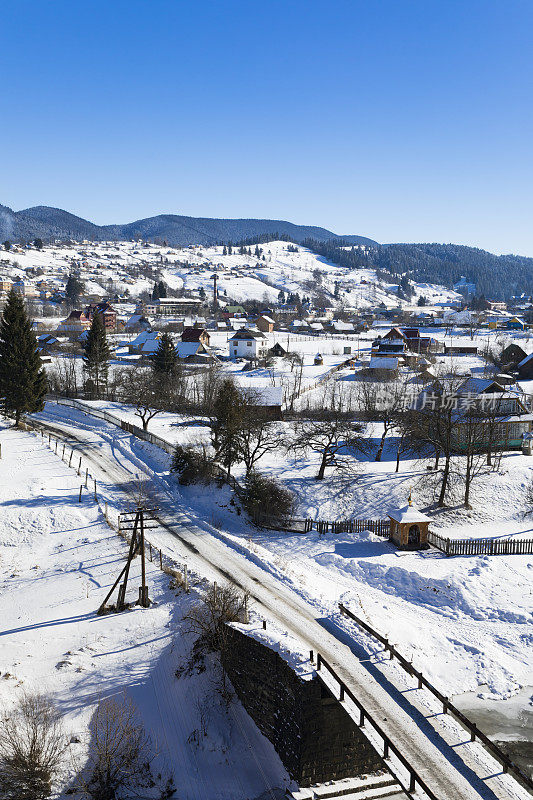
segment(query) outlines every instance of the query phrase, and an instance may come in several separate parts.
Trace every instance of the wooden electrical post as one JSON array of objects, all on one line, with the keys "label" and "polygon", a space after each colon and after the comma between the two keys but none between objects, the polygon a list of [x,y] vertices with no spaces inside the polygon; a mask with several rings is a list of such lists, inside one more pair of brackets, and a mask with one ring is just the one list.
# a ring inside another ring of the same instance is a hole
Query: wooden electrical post
[{"label": "wooden electrical post", "polygon": [[141,585],[139,595],[139,604],[144,607],[148,607],[149,603],[146,583],[145,560],[144,522],[144,517],[143,508],[140,511],[140,539],[141,561]]},{"label": "wooden electrical post", "polygon": [[123,611],[127,606],[125,599],[131,563],[138,553],[141,557],[141,584],[139,591],[138,604],[145,608],[149,606],[151,601],[148,596],[148,588],[146,584],[145,546],[144,533],[146,528],[145,521],[145,513],[149,513],[148,521],[157,522],[148,510],[140,506],[135,512],[134,519],[126,517],[126,525],[133,522],[133,528],[122,527],[121,518],[119,514],[119,526],[123,532],[130,530],[132,534],[126,563],[98,610],[99,614],[105,613],[106,605],[114,590],[118,587],[118,596],[115,611]]}]

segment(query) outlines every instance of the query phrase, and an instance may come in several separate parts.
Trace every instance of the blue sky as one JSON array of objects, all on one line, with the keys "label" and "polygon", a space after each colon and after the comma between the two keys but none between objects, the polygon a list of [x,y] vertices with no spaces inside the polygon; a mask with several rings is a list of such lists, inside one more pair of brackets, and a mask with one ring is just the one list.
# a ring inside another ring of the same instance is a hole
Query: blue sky
[{"label": "blue sky", "polygon": [[439,241],[469,244],[495,251],[533,255],[532,195],[533,191],[533,68],[531,50],[532,0],[391,0],[269,1],[95,0],[79,3],[62,0],[6,0],[2,5],[0,152],[2,156],[0,202],[17,210],[39,204],[62,207],[98,223],[125,222],[159,213],[228,217],[269,217],[325,226],[338,233],[359,233],[382,241]]}]

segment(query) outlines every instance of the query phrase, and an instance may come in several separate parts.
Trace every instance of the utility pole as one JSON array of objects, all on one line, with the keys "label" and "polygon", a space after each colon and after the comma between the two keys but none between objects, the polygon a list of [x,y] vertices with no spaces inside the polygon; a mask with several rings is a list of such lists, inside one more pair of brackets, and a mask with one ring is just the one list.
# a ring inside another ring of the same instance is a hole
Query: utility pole
[{"label": "utility pole", "polygon": [[217,285],[218,277],[217,273],[212,273],[214,274],[210,277],[213,281],[213,309],[216,310],[218,303],[218,296]]},{"label": "utility pole", "polygon": [[[125,599],[131,564],[136,555],[141,555],[141,584],[138,595],[138,604],[147,609],[151,603],[148,594],[148,588],[146,584],[145,543],[144,533],[146,529],[152,529],[158,527],[154,513],[149,509],[139,506],[133,514],[120,514],[119,519],[119,528],[122,533],[131,531],[131,540],[126,563],[97,611],[99,615],[103,614],[108,610],[122,611],[128,607]],[[105,606],[118,585],[117,604],[109,610]],[[146,521],[155,523],[147,526]]]}]

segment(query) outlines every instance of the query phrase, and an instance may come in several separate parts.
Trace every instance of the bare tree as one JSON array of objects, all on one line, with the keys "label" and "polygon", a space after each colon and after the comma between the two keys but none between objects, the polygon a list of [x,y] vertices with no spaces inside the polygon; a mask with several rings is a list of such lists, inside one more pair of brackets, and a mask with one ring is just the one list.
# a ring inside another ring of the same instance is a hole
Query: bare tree
[{"label": "bare tree", "polygon": [[50,796],[55,781],[60,773],[66,747],[66,741],[60,717],[49,698],[43,695],[24,695],[17,707],[0,721],[0,793],[3,800],[43,800]]},{"label": "bare tree", "polygon": [[214,652],[219,654],[222,671],[222,679],[219,686],[226,697],[227,686],[224,666],[225,656],[229,643],[229,638],[226,623],[231,622],[247,622],[248,595],[239,593],[236,587],[229,584],[221,587],[216,584],[212,584],[204,597],[183,616],[186,632],[197,636],[189,664],[188,669],[203,663],[207,653]]},{"label": "bare tree", "polygon": [[280,434],[276,425],[269,416],[267,411],[260,407],[260,393],[247,389],[244,393],[246,401],[243,411],[241,434],[241,450],[242,458],[246,466],[247,473],[251,472],[259,460],[269,453],[278,451],[283,449]]},{"label": "bare tree", "polygon": [[354,420],[353,414],[344,411],[342,403],[338,401],[332,408],[318,412],[314,419],[303,419],[297,422],[294,437],[290,443],[290,447],[296,454],[305,456],[309,450],[320,455],[320,464],[316,479],[321,481],[324,477],[326,468],[333,467],[339,471],[350,471],[354,469],[354,453],[367,453],[367,440],[363,437],[364,425]]},{"label": "bare tree", "polygon": [[173,376],[162,375],[149,368],[128,368],[121,371],[117,378],[117,385],[120,389],[121,398],[128,404],[134,406],[136,415],[141,419],[143,430],[147,430],[150,420],[162,411],[174,411],[179,397]]},{"label": "bare tree", "polygon": [[54,369],[49,371],[48,376],[51,389],[61,395],[68,397],[74,398],[78,397],[79,390],[78,373],[77,365],[80,361],[71,356],[67,356],[56,360],[56,364]]},{"label": "bare tree", "polygon": [[86,765],[78,779],[78,787],[83,796],[95,800],[111,800],[128,797],[145,797],[147,793],[139,793],[140,789],[153,788],[157,787],[159,799],[170,798],[175,794],[174,783],[172,776],[153,775],[152,766],[156,753],[131,700],[124,695],[120,700],[112,698],[103,700],[98,704],[90,724],[91,739],[88,760]]},{"label": "bare tree", "polygon": [[406,381],[401,379],[388,382],[362,381],[358,388],[358,395],[361,411],[365,420],[371,422],[379,422],[383,427],[378,449],[375,458],[376,463],[381,460],[387,435],[392,432],[397,425],[399,414],[405,409]]}]

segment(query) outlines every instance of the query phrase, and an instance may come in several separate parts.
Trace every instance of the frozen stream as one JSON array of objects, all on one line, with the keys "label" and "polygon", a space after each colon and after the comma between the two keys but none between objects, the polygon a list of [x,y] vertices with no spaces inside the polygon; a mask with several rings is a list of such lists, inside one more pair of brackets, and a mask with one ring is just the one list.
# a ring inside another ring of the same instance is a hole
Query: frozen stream
[{"label": "frozen stream", "polygon": [[491,700],[479,696],[479,692],[471,692],[455,697],[454,704],[469,717],[488,736],[500,745],[504,751],[526,772],[533,776],[533,686],[527,686],[508,699]]}]

